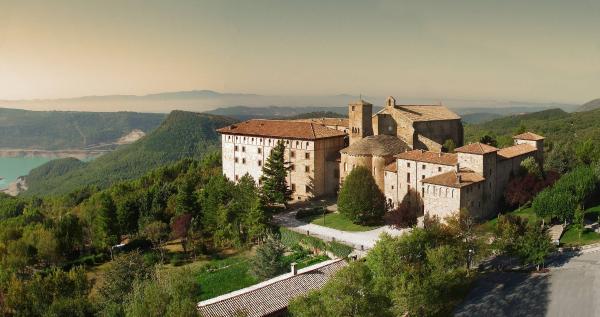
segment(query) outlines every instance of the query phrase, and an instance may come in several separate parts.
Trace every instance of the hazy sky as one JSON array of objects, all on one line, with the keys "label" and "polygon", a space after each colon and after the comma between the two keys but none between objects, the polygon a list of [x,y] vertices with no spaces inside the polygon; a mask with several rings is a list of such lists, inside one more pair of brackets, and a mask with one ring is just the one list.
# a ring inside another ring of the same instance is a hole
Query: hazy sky
[{"label": "hazy sky", "polygon": [[581,103],[600,96],[600,1],[505,0],[383,1],[262,1],[258,0],[216,1],[28,0],[0,0],[0,99],[49,98],[109,94],[142,94],[166,91],[199,89],[279,95],[360,94],[417,97],[509,99]]}]

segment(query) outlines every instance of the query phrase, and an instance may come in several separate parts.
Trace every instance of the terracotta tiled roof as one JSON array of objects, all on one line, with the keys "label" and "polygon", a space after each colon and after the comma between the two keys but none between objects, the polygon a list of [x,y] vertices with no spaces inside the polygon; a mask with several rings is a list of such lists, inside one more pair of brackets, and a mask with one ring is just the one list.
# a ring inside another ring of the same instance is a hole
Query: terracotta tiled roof
[{"label": "terracotta tiled roof", "polygon": [[488,145],[481,143],[472,143],[455,149],[455,152],[474,154],[485,154],[495,152],[499,150],[498,148]]},{"label": "terracotta tiled roof", "polygon": [[527,154],[532,153],[537,151],[537,149],[533,146],[529,144],[520,144],[512,146],[501,149],[497,152],[498,156],[503,159],[507,159]]},{"label": "terracotta tiled roof", "polygon": [[544,137],[531,132],[525,132],[525,133],[514,136],[513,135],[513,139],[527,140],[532,141],[536,141],[545,139]]},{"label": "terracotta tiled roof", "polygon": [[386,171],[396,173],[397,171],[397,162],[395,161],[387,165],[384,169]]},{"label": "terracotta tiled roof", "polygon": [[337,259],[339,260],[331,260],[321,263],[299,270],[297,275],[293,275],[289,273],[240,290],[198,303],[198,309],[201,315],[205,317],[221,317],[232,316],[237,313],[241,313],[245,316],[251,317],[266,316],[284,310],[292,299],[305,294],[312,290],[321,288],[328,280],[334,274],[347,265],[345,260]]},{"label": "terracotta tiled roof", "polygon": [[422,162],[444,165],[448,165],[452,166],[457,164],[457,155],[453,153],[447,153],[435,152],[419,150],[412,150],[396,155],[396,158],[415,161]]},{"label": "terracotta tiled roof", "polygon": [[325,125],[326,126],[334,126],[349,127],[349,119],[345,118],[312,118],[308,119],[299,119],[293,120],[291,121],[302,122],[307,122]]},{"label": "terracotta tiled roof", "polygon": [[482,175],[473,171],[469,169],[460,169],[460,171],[452,171],[440,174],[421,180],[422,184],[423,183],[438,185],[457,188],[460,188],[484,181],[485,179]]},{"label": "terracotta tiled roof", "polygon": [[329,128],[321,124],[306,122],[301,122],[285,120],[268,120],[256,119],[234,124],[217,130],[219,132],[225,134],[244,135],[253,136],[294,139],[311,140],[335,137],[342,137],[346,135],[344,132]]},{"label": "terracotta tiled roof", "polygon": [[395,136],[385,135],[376,135],[372,136],[368,136],[339,151],[344,154],[360,156],[391,156],[411,149],[404,141]]},{"label": "terracotta tiled roof", "polygon": [[396,105],[393,107],[386,107],[377,113],[379,114],[390,113],[391,115],[391,111],[395,111],[400,114],[415,122],[426,121],[455,120],[459,120],[461,117],[444,106],[440,105]]}]

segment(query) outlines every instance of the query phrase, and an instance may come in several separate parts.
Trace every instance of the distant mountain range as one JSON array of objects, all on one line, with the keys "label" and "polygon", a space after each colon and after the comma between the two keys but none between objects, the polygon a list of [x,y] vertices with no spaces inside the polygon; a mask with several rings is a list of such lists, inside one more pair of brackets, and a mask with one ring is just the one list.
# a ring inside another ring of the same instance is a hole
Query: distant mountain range
[{"label": "distant mountain range", "polygon": [[[345,107],[348,103],[361,97],[360,95],[344,94],[308,96],[290,96],[262,95],[247,93],[223,93],[210,90],[194,90],[190,91],[168,92],[144,95],[120,95],[88,96],[73,98],[53,99],[17,100],[0,100],[0,107],[17,108],[33,110],[62,110],[85,111],[114,111],[118,110],[144,112],[159,112],[166,113],[173,110],[184,110],[198,112],[203,112],[232,106],[257,107],[296,107],[319,108],[315,111],[328,111],[327,108],[334,107]],[[529,112],[553,108],[560,108],[568,112],[576,110],[577,105],[554,103],[539,103],[512,101],[449,99],[421,98],[404,98],[400,96],[395,96],[399,103],[408,104],[435,104],[442,103],[453,109],[466,108],[473,109],[477,108],[485,109],[488,114],[500,108],[524,108]],[[386,96],[362,96],[362,98],[376,105],[383,105]]]},{"label": "distant mountain range", "polygon": [[600,109],[600,98],[598,98],[590,101],[580,106],[577,110],[579,112],[592,111],[590,110]]}]

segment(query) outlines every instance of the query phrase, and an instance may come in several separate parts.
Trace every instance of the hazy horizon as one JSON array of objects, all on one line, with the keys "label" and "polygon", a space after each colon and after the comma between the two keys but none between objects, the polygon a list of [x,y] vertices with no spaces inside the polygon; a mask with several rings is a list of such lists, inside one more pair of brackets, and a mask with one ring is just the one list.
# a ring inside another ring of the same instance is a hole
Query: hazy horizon
[{"label": "hazy horizon", "polygon": [[[338,94],[377,96],[393,95],[400,99],[451,100],[509,100],[579,104],[599,97],[600,77],[600,3],[591,1],[530,0],[526,1],[327,1],[173,1],[27,1],[0,0],[0,100],[49,99],[112,95],[142,95],[173,91],[204,90],[277,96],[334,96]],[[119,105],[104,105],[96,111],[120,111]]]}]

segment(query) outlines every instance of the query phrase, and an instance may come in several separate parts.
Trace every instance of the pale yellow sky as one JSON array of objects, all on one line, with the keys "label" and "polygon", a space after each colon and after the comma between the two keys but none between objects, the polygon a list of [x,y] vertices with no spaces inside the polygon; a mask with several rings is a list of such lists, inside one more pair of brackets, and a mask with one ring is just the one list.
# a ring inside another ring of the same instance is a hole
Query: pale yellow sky
[{"label": "pale yellow sky", "polygon": [[85,95],[134,94],[197,89],[277,95],[315,95],[343,93],[377,95],[395,95],[400,97],[498,99],[581,103],[600,96],[600,1],[564,1],[552,0],[520,1],[464,0],[442,1],[307,1],[191,1],[55,0],[51,1],[0,0],[0,99],[19,99],[73,97]]}]

